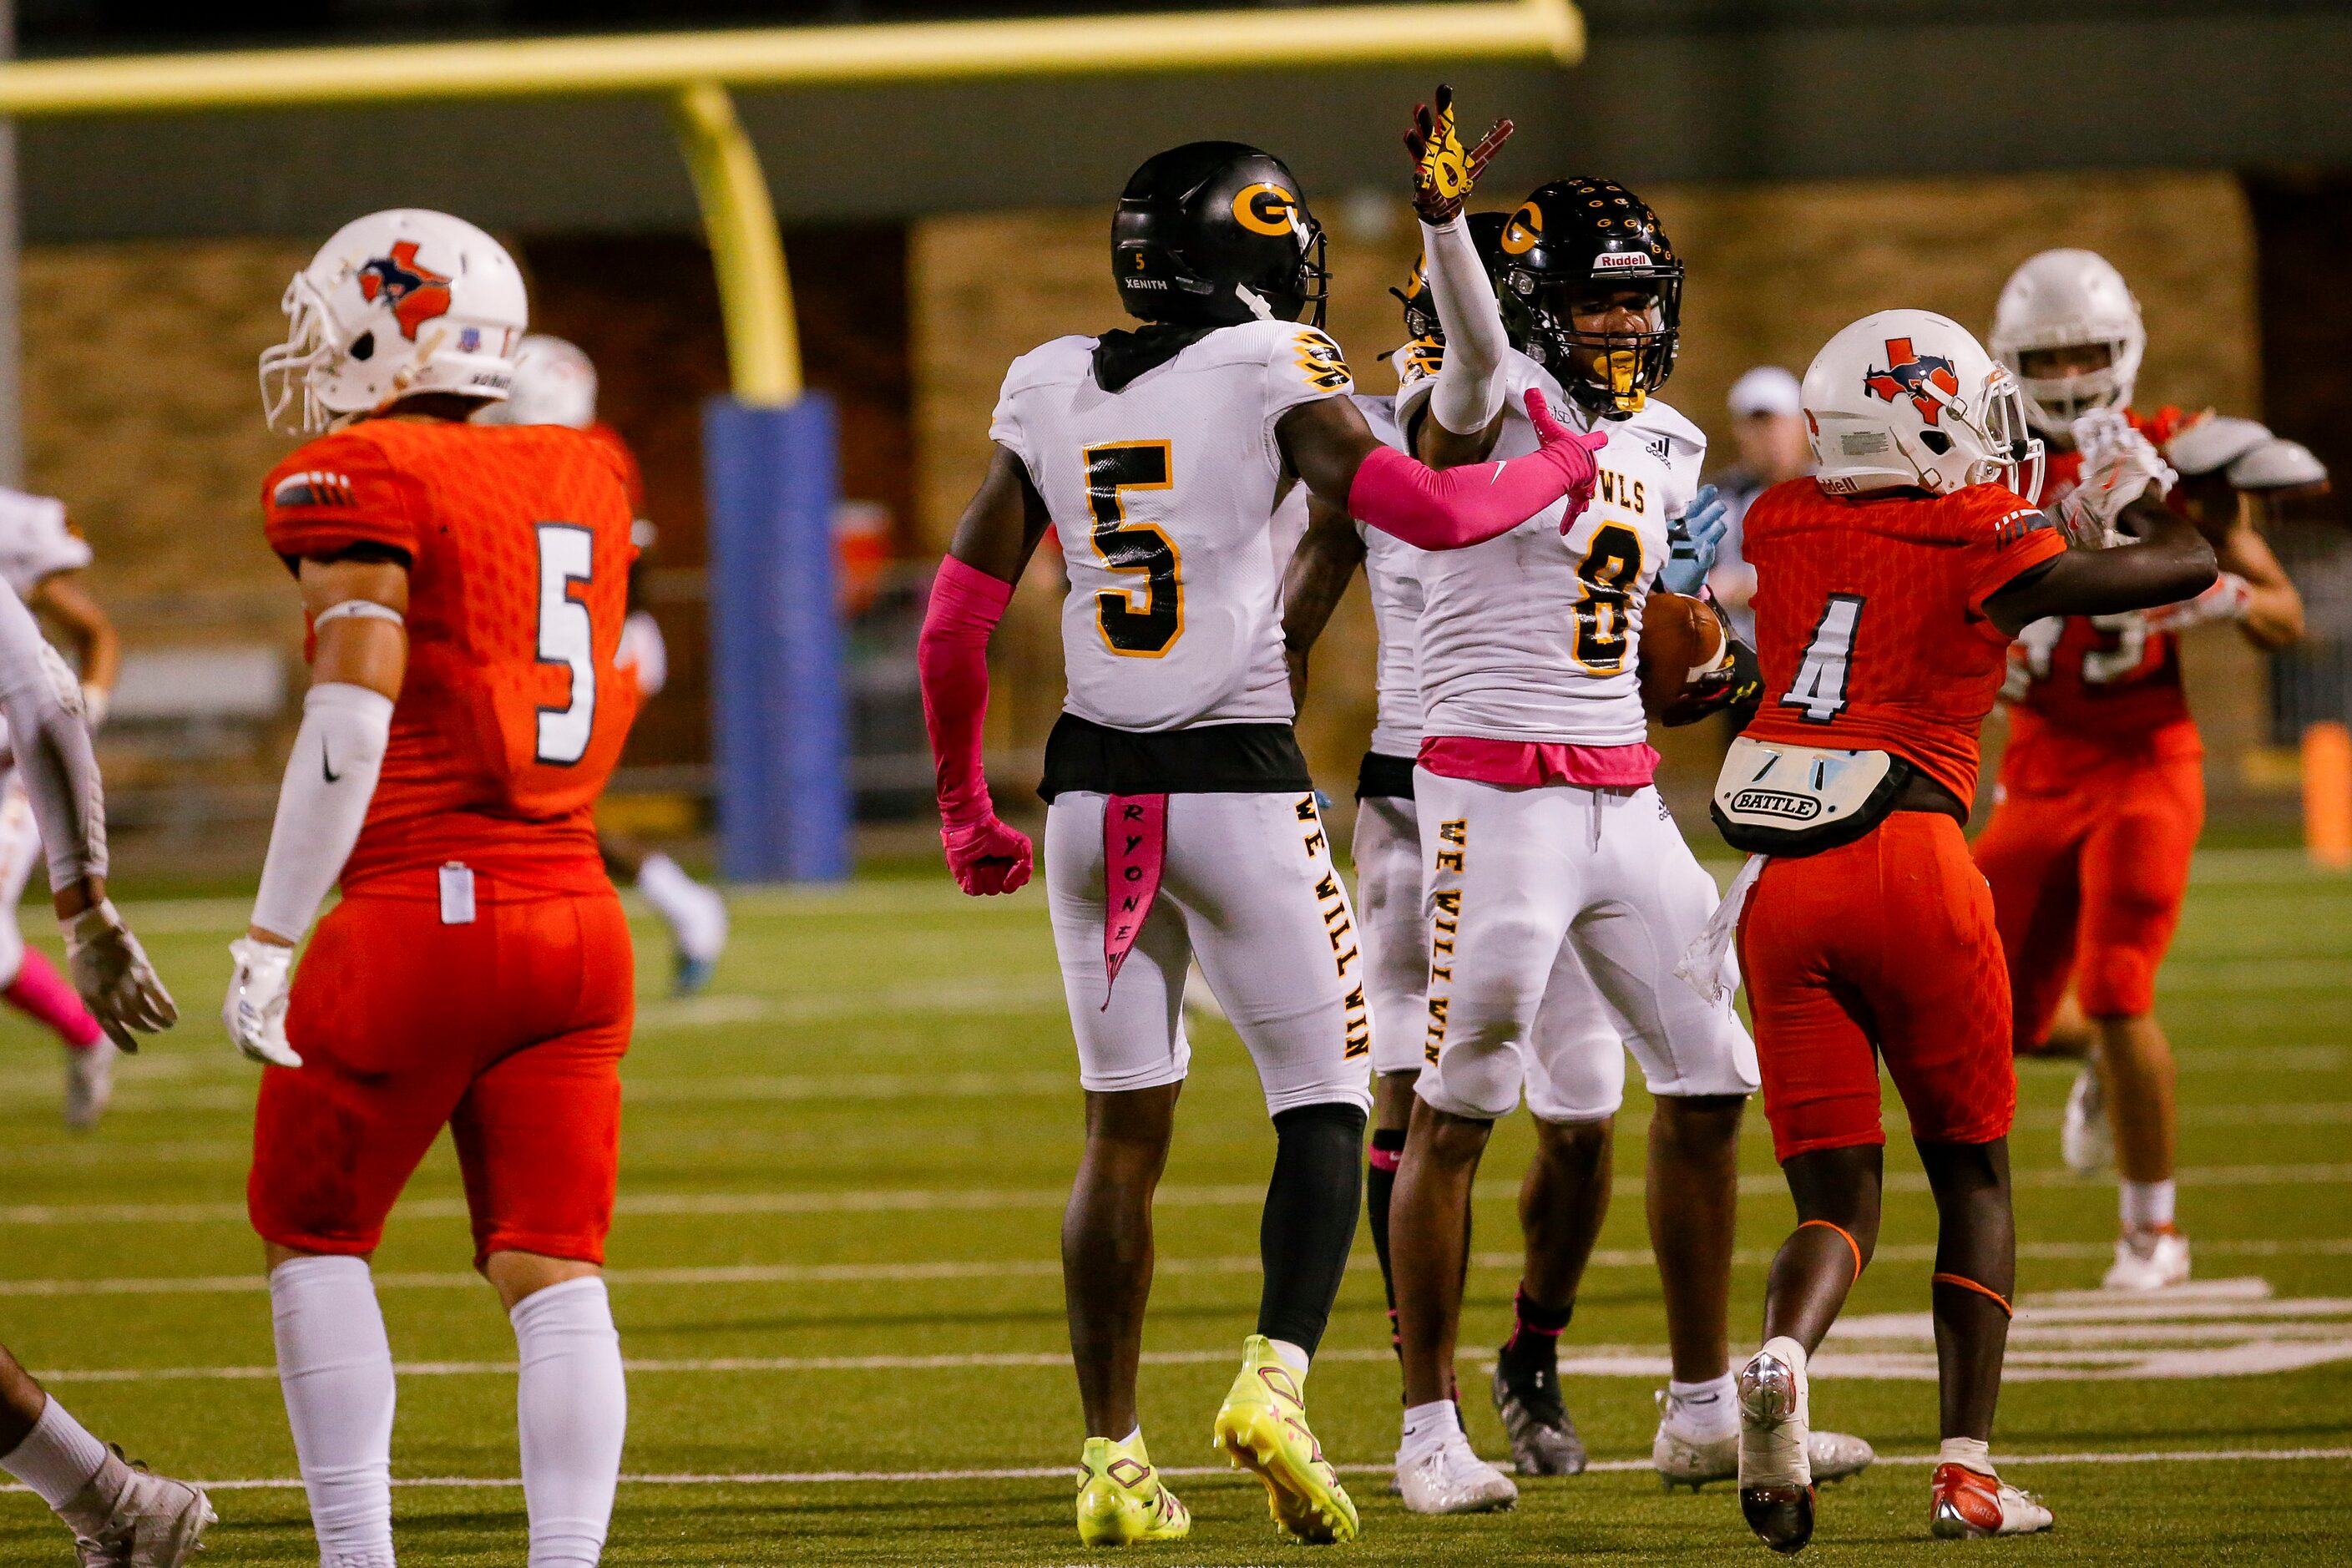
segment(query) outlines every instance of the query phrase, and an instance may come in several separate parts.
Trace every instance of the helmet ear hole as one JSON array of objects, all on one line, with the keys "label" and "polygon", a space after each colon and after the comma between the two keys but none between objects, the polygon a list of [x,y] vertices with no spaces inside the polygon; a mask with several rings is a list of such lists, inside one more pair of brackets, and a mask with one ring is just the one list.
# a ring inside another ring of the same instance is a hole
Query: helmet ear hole
[{"label": "helmet ear hole", "polygon": [[1943,456],[1950,451],[1952,445],[1950,437],[1941,430],[1931,428],[1922,431],[1918,438],[1922,445],[1937,456]]},{"label": "helmet ear hole", "polygon": [[349,356],[356,361],[365,362],[372,358],[374,349],[373,333],[370,331],[363,333],[354,340],[348,351]]}]

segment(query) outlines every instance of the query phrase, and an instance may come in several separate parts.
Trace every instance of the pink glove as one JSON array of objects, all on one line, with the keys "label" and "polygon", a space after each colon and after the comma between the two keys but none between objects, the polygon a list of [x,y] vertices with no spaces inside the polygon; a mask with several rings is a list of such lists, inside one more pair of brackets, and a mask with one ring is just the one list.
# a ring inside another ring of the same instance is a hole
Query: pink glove
[{"label": "pink glove", "polygon": [[1034,864],[1032,845],[1027,837],[1002,821],[991,811],[984,818],[959,823],[943,823],[941,833],[948,865],[960,888],[970,896],[984,896],[1013,892],[1031,880]]},{"label": "pink glove", "polygon": [[976,896],[1014,891],[1029,880],[1034,865],[1028,838],[997,818],[986,785],[982,755],[982,734],[988,696],[987,642],[1011,598],[1012,585],[950,556],[936,575],[919,642],[919,668],[926,722],[933,751],[943,845],[950,868],[962,891]]},{"label": "pink glove", "polygon": [[1480,543],[1510,531],[1565,497],[1569,502],[1563,531],[1582,512],[1598,473],[1595,455],[1609,438],[1601,430],[1578,436],[1553,418],[1540,392],[1527,394],[1527,410],[1541,444],[1536,451],[1515,458],[1437,471],[1388,447],[1378,447],[1364,459],[1350,485],[1349,514],[1423,550],[1452,550]]}]

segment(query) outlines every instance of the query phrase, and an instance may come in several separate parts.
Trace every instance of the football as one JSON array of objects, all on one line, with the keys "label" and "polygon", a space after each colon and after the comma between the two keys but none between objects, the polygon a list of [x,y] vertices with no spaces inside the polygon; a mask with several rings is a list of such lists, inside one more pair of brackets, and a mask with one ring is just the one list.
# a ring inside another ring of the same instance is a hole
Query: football
[{"label": "football", "polygon": [[1698,598],[1661,590],[1649,595],[1644,604],[1638,678],[1645,714],[1657,718],[1681,695],[1694,672],[1708,668],[1722,652],[1727,632],[1716,607]]}]

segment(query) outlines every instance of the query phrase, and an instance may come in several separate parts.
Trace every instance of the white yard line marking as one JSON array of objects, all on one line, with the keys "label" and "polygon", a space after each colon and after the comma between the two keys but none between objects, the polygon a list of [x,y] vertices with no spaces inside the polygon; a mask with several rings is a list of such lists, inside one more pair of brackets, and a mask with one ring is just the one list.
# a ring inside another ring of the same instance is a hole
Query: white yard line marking
[{"label": "white yard line marking", "polygon": [[[1033,1188],[795,1190],[744,1193],[624,1193],[616,1208],[621,1215],[687,1215],[977,1211],[1063,1207],[1068,1199],[1066,1187]],[[100,1224],[184,1224],[245,1220],[247,1208],[241,1201],[175,1204],[70,1204],[0,1205],[0,1225],[40,1226]],[[2182,1186],[2352,1184],[2352,1163],[2185,1167],[2176,1174]],[[1262,1184],[1163,1185],[1155,1199],[1161,1207],[1254,1206],[1264,1200]],[[2014,1180],[2019,1187],[2105,1191],[2063,1167],[2018,1171]],[[467,1212],[461,1196],[404,1199],[397,1212],[410,1218],[461,1218]],[[1786,1191],[1780,1174],[1758,1173],[1739,1178],[1743,1196],[1774,1196]],[[1908,1193],[1927,1190],[1923,1173],[1897,1171],[1886,1176],[1885,1190]],[[1477,1185],[1480,1198],[1516,1196],[1517,1182],[1490,1181]],[[1642,1192],[1639,1177],[1619,1177],[1614,1187],[1620,1196]]]},{"label": "white yard line marking", "polygon": [[[609,1268],[604,1278],[615,1288],[852,1284],[1060,1278],[1058,1258],[1015,1258],[898,1262],[643,1267]],[[113,1295],[260,1294],[268,1289],[263,1276],[257,1274],[0,1279],[0,1298],[73,1298]],[[2306,1239],[2199,1240],[2201,1257],[2352,1257],[2352,1237]],[[378,1290],[482,1289],[478,1273],[453,1271],[384,1271],[373,1276]],[[1256,1254],[1160,1259],[1155,1269],[1164,1275],[1255,1275],[1261,1265]],[[2039,1260],[2105,1260],[2114,1251],[2110,1243],[2021,1242],[2020,1258]],[[1654,1260],[1647,1248],[1599,1248],[1588,1265],[1599,1268],[1651,1268]],[[1879,1263],[1925,1262],[1936,1256],[1934,1244],[1882,1244],[1873,1257]],[[1475,1253],[1472,1266],[1482,1269],[1513,1270],[1523,1265],[1519,1252]],[[1773,1248],[1748,1247],[1734,1253],[1735,1266],[1757,1268],[1771,1262]],[[2097,1302],[2113,1300],[2105,1291],[2053,1292],[2041,1299],[2054,1305],[2069,1297]],[[1377,1267],[1368,1249],[1359,1248],[1349,1262],[1351,1272]],[[2166,1292],[2167,1300],[2203,1289],[2201,1283]]]},{"label": "white yard line marking", "polygon": [[[624,1474],[619,1479],[624,1485],[724,1487],[875,1484],[935,1484],[984,1481],[1067,1479],[1072,1467],[1066,1465],[921,1470],[850,1470]],[[2352,1458],[2352,1447],[2066,1452],[2045,1454],[2000,1453],[1993,1457],[2000,1466],[2067,1465],[2083,1466],[2245,1462],[2253,1463],[2326,1462]],[[390,1484],[400,1489],[518,1489],[521,1478],[451,1477],[395,1477]],[[301,1489],[299,1478],[205,1479],[195,1483],[213,1492]],[[1593,1460],[1587,1473],[1645,1473],[1654,1468],[1647,1458]],[[1245,1480],[1228,1467],[1160,1467],[1170,1476]],[[1880,1454],[1875,1463],[1882,1466],[1927,1467],[1941,1462],[1938,1453]],[[1336,1465],[1340,1473],[1385,1476],[1392,1464],[1357,1463]],[[0,1493],[26,1493],[29,1488],[0,1485]]]}]

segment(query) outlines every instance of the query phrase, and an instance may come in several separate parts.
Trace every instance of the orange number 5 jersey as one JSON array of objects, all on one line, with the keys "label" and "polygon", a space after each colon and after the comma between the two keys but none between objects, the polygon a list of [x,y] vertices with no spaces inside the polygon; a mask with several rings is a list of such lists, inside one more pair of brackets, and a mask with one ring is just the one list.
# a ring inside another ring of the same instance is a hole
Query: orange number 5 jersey
[{"label": "orange number 5 jersey", "polygon": [[520,886],[551,891],[590,890],[601,884],[590,811],[620,752],[638,700],[633,677],[614,662],[625,611],[632,510],[619,467],[605,445],[570,428],[370,420],[305,445],[271,472],[263,493],[268,542],[289,563],[369,545],[401,551],[410,561],[409,659],[380,781],[343,887],[459,861]]}]

